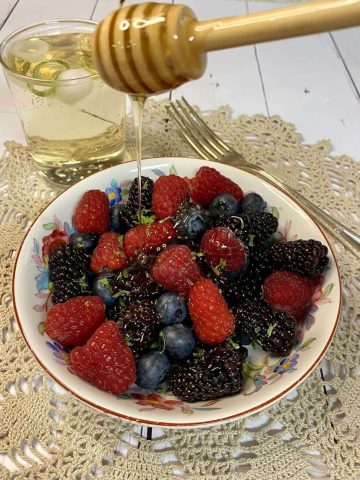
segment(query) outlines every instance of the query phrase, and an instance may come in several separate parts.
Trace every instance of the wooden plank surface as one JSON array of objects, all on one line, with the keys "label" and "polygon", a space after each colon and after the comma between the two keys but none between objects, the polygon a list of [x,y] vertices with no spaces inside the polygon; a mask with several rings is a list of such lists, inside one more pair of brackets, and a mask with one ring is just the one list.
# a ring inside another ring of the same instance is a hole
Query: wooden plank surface
[{"label": "wooden plank surface", "polygon": [[[348,74],[336,51],[333,41],[328,33],[261,44],[256,46],[268,108],[271,115],[278,114],[285,120],[294,123],[308,142],[315,142],[324,138],[330,138],[337,153],[346,153],[360,160],[360,100]],[[248,2],[249,12],[256,12],[274,7],[272,3]]]},{"label": "wooden plank surface", "polygon": [[16,4],[19,0],[1,0],[0,5],[0,28],[8,17],[9,16],[11,15],[12,11]]},{"label": "wooden plank surface", "polygon": [[[214,52],[208,55],[208,65],[204,76],[198,80],[186,84],[173,92],[173,99],[183,95],[191,102],[197,104],[203,109],[215,109],[222,105],[230,105],[235,115],[243,113],[249,114],[262,113],[267,114],[257,62],[253,46]],[[229,16],[246,14],[246,3],[235,0],[223,1],[219,9],[219,2],[199,0],[191,0],[187,3],[194,11],[199,20],[204,20],[221,16]]]},{"label": "wooden plank surface", "polygon": [[332,38],[337,48],[338,53],[354,84],[354,88],[358,91],[357,92],[360,97],[360,27],[332,32]]}]

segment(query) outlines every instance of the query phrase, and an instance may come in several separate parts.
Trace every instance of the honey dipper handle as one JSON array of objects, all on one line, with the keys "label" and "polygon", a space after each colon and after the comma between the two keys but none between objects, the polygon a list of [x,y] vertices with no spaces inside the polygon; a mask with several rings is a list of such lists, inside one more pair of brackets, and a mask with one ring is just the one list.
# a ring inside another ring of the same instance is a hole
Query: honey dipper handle
[{"label": "honey dipper handle", "polygon": [[193,23],[190,28],[190,37],[193,36],[193,43],[199,51],[205,52],[245,45],[315,33],[359,25],[360,21],[360,0],[319,0],[312,2],[243,16],[218,19]]}]

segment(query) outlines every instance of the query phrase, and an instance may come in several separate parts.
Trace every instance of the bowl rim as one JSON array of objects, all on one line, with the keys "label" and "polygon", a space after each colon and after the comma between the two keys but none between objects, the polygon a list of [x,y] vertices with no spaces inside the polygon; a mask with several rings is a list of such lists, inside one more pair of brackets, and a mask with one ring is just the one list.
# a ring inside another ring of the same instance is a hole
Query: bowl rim
[{"label": "bowl rim", "polygon": [[[336,257],[332,246],[323,230],[313,218],[306,208],[302,206],[300,202],[292,198],[282,189],[267,182],[264,183],[270,186],[284,195],[298,206],[321,232],[325,239],[334,259],[337,277],[340,289],[338,309],[334,325],[326,344],[308,369],[288,387],[266,401],[239,413],[211,420],[196,422],[187,422],[181,423],[145,420],[134,417],[110,410],[89,400],[73,390],[65,384],[45,366],[31,346],[23,329],[16,303],[15,284],[15,279],[17,272],[17,265],[25,241],[32,230],[33,226],[49,206],[69,190],[74,188],[82,182],[100,173],[95,171],[95,173],[68,187],[48,203],[35,218],[29,227],[18,248],[12,274],[12,296],[15,316],[21,333],[28,347],[37,361],[45,371],[48,376],[65,390],[82,402],[98,411],[114,417],[128,421],[132,423],[153,426],[172,428],[179,428],[208,427],[225,423],[237,420],[258,412],[271,405],[294,389],[298,385],[315,369],[325,354],[334,336],[339,323],[342,301],[341,287],[342,287],[340,271]],[[194,157],[154,157],[143,160],[149,162],[169,159],[186,161],[195,159],[202,160]],[[219,162],[205,161],[212,167],[216,168]],[[136,167],[136,161],[130,161],[125,163]],[[241,171],[240,167],[233,167],[224,163],[227,166]],[[249,175],[258,178],[255,174],[245,172]],[[118,165],[109,168],[110,171],[118,166]]]}]

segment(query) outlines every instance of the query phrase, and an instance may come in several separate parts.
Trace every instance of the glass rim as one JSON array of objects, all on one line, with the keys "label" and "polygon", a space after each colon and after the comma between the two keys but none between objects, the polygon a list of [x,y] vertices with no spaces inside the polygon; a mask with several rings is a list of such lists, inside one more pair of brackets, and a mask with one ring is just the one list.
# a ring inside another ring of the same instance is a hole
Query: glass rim
[{"label": "glass rim", "polygon": [[69,79],[38,79],[17,73],[12,71],[6,63],[2,53],[5,47],[15,36],[33,28],[47,25],[56,24],[73,23],[93,25],[98,25],[98,22],[92,20],[80,19],[71,19],[62,19],[46,20],[28,25],[20,28],[7,35],[0,43],[0,64],[7,73],[20,80],[28,82],[35,82],[36,84],[45,85],[53,84],[54,82],[61,83],[73,82],[73,81],[99,77],[99,73],[93,74],[89,73],[88,76],[77,77]]}]

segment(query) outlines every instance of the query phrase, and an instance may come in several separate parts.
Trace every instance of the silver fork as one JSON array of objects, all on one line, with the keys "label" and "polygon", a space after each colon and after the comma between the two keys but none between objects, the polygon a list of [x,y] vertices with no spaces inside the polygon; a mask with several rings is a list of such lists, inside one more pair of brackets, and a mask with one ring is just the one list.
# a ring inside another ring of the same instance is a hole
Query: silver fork
[{"label": "silver fork", "polygon": [[212,131],[189,104],[183,96],[182,101],[176,100],[176,107],[173,101],[166,109],[185,139],[200,156],[205,159],[228,164],[255,175],[283,191],[296,202],[300,202],[309,215],[355,255],[360,259],[360,236],[350,229],[331,217],[318,207],[311,202],[290,186],[286,185],[279,179],[264,170],[260,167],[249,163],[245,161],[241,154],[235,151]]}]

